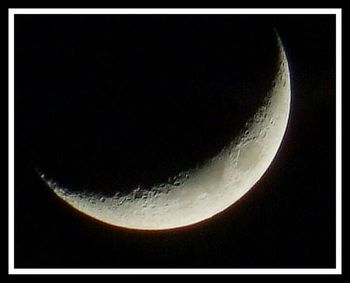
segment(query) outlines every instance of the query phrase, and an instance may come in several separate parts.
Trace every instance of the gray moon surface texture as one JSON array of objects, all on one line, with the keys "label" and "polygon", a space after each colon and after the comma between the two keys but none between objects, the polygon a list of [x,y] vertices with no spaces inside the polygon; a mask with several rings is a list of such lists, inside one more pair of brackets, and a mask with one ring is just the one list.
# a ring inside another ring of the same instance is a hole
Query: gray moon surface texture
[{"label": "gray moon surface texture", "polygon": [[246,123],[240,134],[236,137],[213,158],[200,167],[183,172],[172,178],[166,183],[158,185],[146,190],[141,187],[136,187],[127,195],[117,193],[109,197],[93,193],[76,192],[68,187],[64,187],[45,175],[45,172],[40,172],[40,176],[45,182],[60,198],[79,211],[100,221],[116,226],[133,229],[148,230],[159,230],[176,228],[190,225],[210,218],[223,211],[236,202],[251,189],[267,170],[277,153],[285,133],[289,116],[291,96],[290,76],[287,58],[280,39],[277,35],[278,53],[278,66],[269,91],[267,92],[263,103],[258,110]]}]

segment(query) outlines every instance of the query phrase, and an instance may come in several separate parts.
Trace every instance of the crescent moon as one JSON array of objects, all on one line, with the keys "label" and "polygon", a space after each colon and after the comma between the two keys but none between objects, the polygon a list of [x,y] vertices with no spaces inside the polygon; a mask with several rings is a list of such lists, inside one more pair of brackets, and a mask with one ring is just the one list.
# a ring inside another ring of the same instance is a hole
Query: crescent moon
[{"label": "crescent moon", "polygon": [[145,190],[140,187],[135,188],[127,195],[116,194],[110,197],[95,194],[79,193],[62,186],[48,177],[43,173],[39,172],[42,179],[60,198],[76,209],[98,220],[112,225],[131,229],[148,230],[159,230],[176,228],[190,225],[210,218],[226,209],[236,202],[252,188],[267,170],[277,153],[285,133],[289,117],[291,96],[290,76],[287,58],[281,40],[276,33],[278,49],[278,65],[274,79],[262,105],[246,124],[240,135],[233,140],[214,157],[202,167],[187,171],[171,178],[170,183],[155,186],[150,190]]}]

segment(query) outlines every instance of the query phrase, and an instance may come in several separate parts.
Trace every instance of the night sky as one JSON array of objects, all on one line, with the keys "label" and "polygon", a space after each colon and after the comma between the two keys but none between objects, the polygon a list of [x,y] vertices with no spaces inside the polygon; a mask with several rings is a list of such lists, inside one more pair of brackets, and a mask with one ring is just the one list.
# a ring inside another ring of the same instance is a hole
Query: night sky
[{"label": "night sky", "polygon": [[[126,268],[335,268],[335,15],[217,16],[212,15],[186,16],[143,15],[139,16],[59,16],[15,15],[15,268],[22,268]],[[85,216],[71,208],[52,193],[40,179],[34,168],[41,168],[60,181],[78,188],[83,187],[109,195],[115,183],[131,187],[141,183],[147,186],[163,181],[182,168],[189,168],[210,158],[239,130],[246,118],[254,112],[261,98],[255,94],[263,90],[274,66],[273,27],[277,30],[283,42],[290,66],[292,91],[291,115],[285,137],[274,161],[263,177],[241,200],[217,216],[192,226],[169,231],[147,232],[111,227]]]}]

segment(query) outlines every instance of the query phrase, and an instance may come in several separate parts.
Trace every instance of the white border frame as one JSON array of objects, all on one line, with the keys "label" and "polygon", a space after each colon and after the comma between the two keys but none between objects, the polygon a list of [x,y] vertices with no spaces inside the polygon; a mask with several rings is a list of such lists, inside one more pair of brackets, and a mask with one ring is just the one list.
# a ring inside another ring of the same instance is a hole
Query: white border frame
[{"label": "white border frame", "polygon": [[[8,66],[9,78],[9,143],[8,147],[9,153],[8,165],[9,173],[8,178],[9,190],[8,201],[9,207],[8,232],[8,273],[11,274],[263,274],[342,274],[342,131],[342,111],[341,106],[342,100],[341,96],[342,92],[342,9],[165,9],[160,9],[8,9],[9,38],[8,52],[9,64]],[[236,268],[228,269],[187,269],[181,268],[177,269],[124,269],[126,268],[118,269],[69,269],[15,268],[14,263],[14,23],[14,15],[18,14],[331,14],[336,15],[336,165],[337,169],[336,174],[336,268],[292,269],[253,268],[253,269]]]}]

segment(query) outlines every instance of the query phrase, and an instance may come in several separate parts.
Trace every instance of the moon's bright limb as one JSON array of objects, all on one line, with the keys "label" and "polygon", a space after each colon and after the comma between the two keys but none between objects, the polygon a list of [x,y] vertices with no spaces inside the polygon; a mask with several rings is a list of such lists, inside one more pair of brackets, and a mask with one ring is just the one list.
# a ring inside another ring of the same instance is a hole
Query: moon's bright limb
[{"label": "moon's bright limb", "polygon": [[135,188],[129,195],[122,195],[116,194],[112,197],[108,197],[92,194],[72,192],[69,188],[65,188],[41,174],[42,178],[55,193],[73,207],[82,212],[101,221],[112,225],[135,229],[154,230],[168,229],[190,225],[208,219],[232,205],[251,189],[267,170],[278,150],[284,135],[289,117],[291,93],[290,86],[290,77],[287,58],[281,42],[278,37],[278,65],[274,80],[263,104],[251,119],[246,124],[241,135],[237,137],[214,158],[201,167],[194,170],[182,173],[171,179],[169,183],[154,187],[150,191],[142,188]]}]

